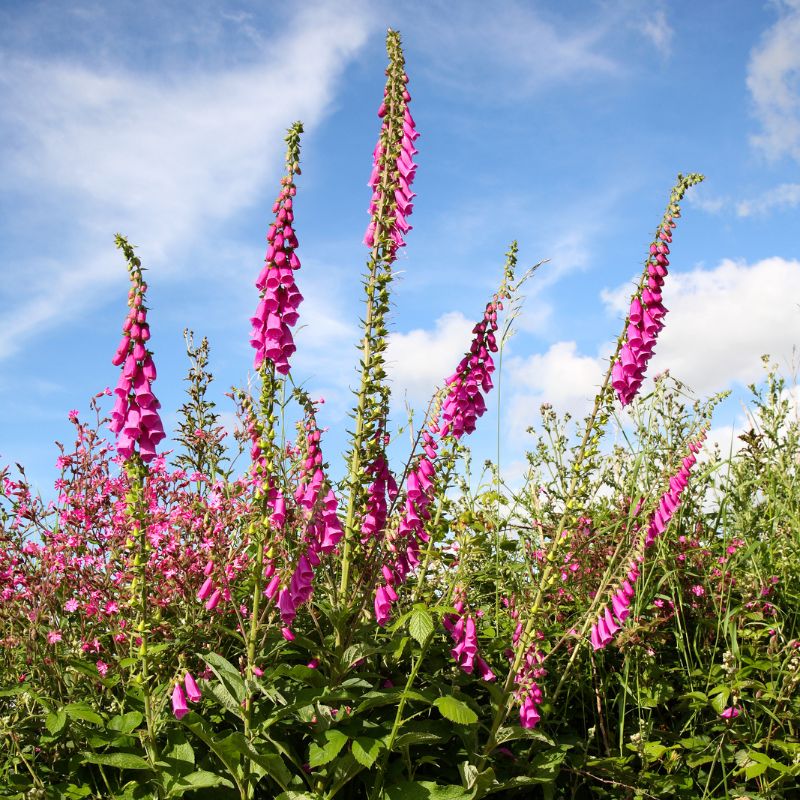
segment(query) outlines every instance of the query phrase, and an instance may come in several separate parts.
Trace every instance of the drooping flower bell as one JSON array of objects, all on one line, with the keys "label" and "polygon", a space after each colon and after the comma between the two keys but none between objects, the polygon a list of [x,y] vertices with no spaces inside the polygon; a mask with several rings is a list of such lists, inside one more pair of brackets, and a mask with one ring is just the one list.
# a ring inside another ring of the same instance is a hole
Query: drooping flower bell
[{"label": "drooping flower bell", "polygon": [[110,430],[117,435],[117,452],[126,460],[131,458],[137,447],[142,461],[149,462],[156,456],[155,447],[166,437],[158,410],[161,406],[152,391],[152,383],[156,377],[156,370],[151,353],[146,346],[150,336],[145,297],[147,286],[143,278],[143,270],[140,259],[135,256],[134,249],[123,236],[117,235],[116,246],[124,252],[131,280],[128,302],[130,309],[123,325],[123,336],[111,363],[123,367],[115,390],[116,400],[111,413]]}]

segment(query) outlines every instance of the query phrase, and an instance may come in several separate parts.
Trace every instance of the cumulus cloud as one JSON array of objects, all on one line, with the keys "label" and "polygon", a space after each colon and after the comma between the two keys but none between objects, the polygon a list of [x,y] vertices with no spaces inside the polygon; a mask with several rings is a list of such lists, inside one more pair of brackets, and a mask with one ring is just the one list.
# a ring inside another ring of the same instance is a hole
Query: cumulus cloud
[{"label": "cumulus cloud", "polygon": [[440,316],[436,321],[433,329],[414,329],[406,333],[395,332],[390,334],[386,357],[388,369],[394,395],[398,398],[406,396],[412,404],[424,403],[431,397],[435,388],[442,386],[444,381],[453,371],[470,346],[472,329],[475,323],[458,311],[453,311]]},{"label": "cumulus cloud", "polygon": [[23,195],[36,196],[39,226],[65,222],[64,209],[69,208],[70,229],[61,231],[60,242],[43,236],[6,271],[4,291],[16,301],[0,318],[4,333],[0,357],[9,355],[27,338],[88,307],[125,276],[107,266],[116,263],[108,243],[115,229],[125,231],[135,243],[147,242],[148,266],[162,273],[193,268],[178,252],[178,242],[202,240],[205,229],[256,199],[281,152],[284,128],[298,117],[313,127],[330,107],[334,85],[344,66],[363,44],[372,22],[355,4],[344,11],[316,4],[300,12],[258,61],[205,72],[185,66],[183,72],[135,72],[125,67],[43,57],[6,58],[0,85],[0,125],[6,145],[0,145],[0,161],[7,184]]},{"label": "cumulus cloud", "polygon": [[766,32],[758,46],[752,51],[747,75],[747,85],[752,97],[756,117],[760,123],[762,132],[752,137],[751,142],[771,159],[786,155],[800,161],[800,95],[797,90],[800,73],[800,2],[796,0],[784,0],[777,5],[780,11],[779,20]]},{"label": "cumulus cloud", "polygon": [[[748,383],[759,379],[762,372],[761,356],[766,353],[779,360],[790,359],[793,346],[800,345],[800,261],[773,257],[750,264],[725,259],[715,268],[670,273],[663,300],[670,310],[648,373],[652,375],[666,369],[701,394],[714,393],[737,383]],[[624,285],[601,295],[607,306],[620,315],[625,313],[630,295],[630,285]]]}]

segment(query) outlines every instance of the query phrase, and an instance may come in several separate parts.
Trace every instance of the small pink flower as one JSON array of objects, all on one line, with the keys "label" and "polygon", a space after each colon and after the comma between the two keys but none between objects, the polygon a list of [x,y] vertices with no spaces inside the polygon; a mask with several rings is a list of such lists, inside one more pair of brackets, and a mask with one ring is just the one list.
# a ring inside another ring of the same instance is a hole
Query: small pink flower
[{"label": "small pink flower", "polygon": [[96,661],[96,666],[101,677],[105,677],[110,666],[101,660]]},{"label": "small pink flower", "polygon": [[47,639],[49,644],[54,644],[62,641],[62,632],[59,630],[53,630],[48,633]]},{"label": "small pink flower", "polygon": [[260,668],[254,665],[252,669],[253,674],[257,677],[262,677],[264,673],[264,671]]},{"label": "small pink flower", "polygon": [[721,712],[719,716],[724,719],[729,720],[733,719],[739,716],[740,711],[735,705],[730,707],[726,708]]},{"label": "small pink flower", "polygon": [[694,585],[691,590],[693,594],[698,597],[702,597],[705,593],[705,589],[699,585]]},{"label": "small pink flower", "polygon": [[79,606],[78,601],[74,598],[72,598],[65,603],[64,607],[67,612],[71,613],[77,610]]},{"label": "small pink flower", "polygon": [[173,690],[172,697],[172,705],[174,714],[179,721],[181,719],[187,714],[189,710],[186,704],[186,699],[180,683],[176,683]]},{"label": "small pink flower", "polygon": [[191,673],[187,672],[184,679],[184,683],[187,695],[189,700],[194,703],[199,702],[201,698],[201,693],[194,678]]}]

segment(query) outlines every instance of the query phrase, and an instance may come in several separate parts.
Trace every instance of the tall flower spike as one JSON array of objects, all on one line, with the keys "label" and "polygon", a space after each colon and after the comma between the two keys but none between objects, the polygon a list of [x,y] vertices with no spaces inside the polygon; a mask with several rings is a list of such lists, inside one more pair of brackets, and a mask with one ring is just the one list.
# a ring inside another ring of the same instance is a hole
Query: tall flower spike
[{"label": "tall flower spike", "polygon": [[294,271],[300,268],[300,262],[295,252],[298,242],[294,227],[293,199],[296,193],[294,175],[299,174],[300,134],[304,131],[301,122],[296,122],[289,129],[287,135],[286,174],[281,180],[281,190],[272,208],[275,218],[267,233],[267,248],[264,265],[256,281],[256,287],[261,291],[261,300],[251,321],[252,327],[250,342],[255,349],[254,367],[257,371],[265,361],[272,362],[277,372],[286,376],[289,371],[289,359],[296,350],[291,330],[299,318],[298,307],[303,298],[295,283]]},{"label": "tall flower spike", "polygon": [[394,259],[397,249],[405,245],[404,236],[412,229],[407,220],[413,210],[413,199],[416,195],[411,189],[417,166],[412,160],[417,152],[414,143],[419,135],[408,107],[411,98],[407,88],[408,81],[399,33],[390,29],[387,34],[387,50],[389,57],[389,65],[386,71],[387,81],[378,115],[382,120],[381,133],[373,153],[373,166],[368,183],[373,192],[369,208],[370,220],[363,242],[369,247],[382,249],[384,257],[390,261]]},{"label": "tall flower spike", "polygon": [[156,371],[151,352],[145,347],[150,337],[145,300],[147,285],[144,281],[141,262],[126,239],[118,234],[115,239],[117,248],[122,250],[127,262],[131,283],[128,300],[129,312],[123,324],[123,336],[111,362],[116,366],[123,366],[115,391],[116,400],[111,413],[110,430],[117,435],[117,452],[126,460],[131,458],[138,443],[140,456],[143,462],[150,462],[156,455],[155,448],[165,436],[159,412],[160,404],[152,392],[152,383],[156,377]]},{"label": "tall flower spike", "polygon": [[658,334],[664,326],[664,318],[667,312],[662,302],[662,291],[668,270],[672,230],[677,226],[675,221],[680,215],[680,202],[688,189],[703,180],[704,176],[694,173],[687,176],[680,175],[672,191],[666,211],[651,243],[644,271],[631,302],[616,360],[612,368],[612,385],[623,407],[633,400],[642,384],[649,361],[653,354]]}]

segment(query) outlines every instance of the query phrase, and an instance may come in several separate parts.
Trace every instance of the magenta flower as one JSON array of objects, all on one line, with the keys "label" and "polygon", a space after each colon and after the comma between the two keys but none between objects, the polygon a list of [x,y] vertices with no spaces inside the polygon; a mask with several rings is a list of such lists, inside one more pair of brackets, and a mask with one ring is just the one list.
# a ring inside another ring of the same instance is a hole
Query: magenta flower
[{"label": "magenta flower", "polygon": [[736,706],[732,706],[724,709],[719,715],[722,718],[729,721],[739,716],[740,712]]},{"label": "magenta flower", "polygon": [[637,394],[643,382],[648,363],[654,352],[657,336],[664,326],[663,319],[667,312],[662,302],[662,291],[668,271],[672,231],[676,226],[675,219],[680,217],[679,203],[688,188],[704,179],[702,175],[693,174],[685,177],[679,174],[677,183],[672,191],[668,208],[652,242],[646,266],[635,295],[632,299],[618,356],[612,368],[611,380],[612,386],[623,406],[629,404]]},{"label": "magenta flower", "polygon": [[390,58],[383,100],[377,114],[382,120],[381,133],[373,153],[373,164],[368,184],[373,190],[369,207],[370,221],[363,241],[370,249],[381,244],[387,261],[393,261],[397,250],[405,245],[404,237],[413,227],[407,221],[413,210],[413,199],[416,195],[411,189],[417,166],[412,159],[418,152],[414,144],[419,135],[408,107],[411,98],[407,89],[408,77],[405,72],[399,34],[391,30],[387,37],[387,48]]},{"label": "magenta flower", "polygon": [[202,696],[197,684],[191,673],[187,672],[184,678],[184,683],[187,697],[191,702],[195,703],[200,701]]},{"label": "magenta flower", "polygon": [[180,684],[181,683],[176,682],[172,694],[172,706],[175,717],[179,720],[183,718],[189,711],[183,689]]},{"label": "magenta flower", "polygon": [[287,175],[280,180],[282,188],[272,209],[276,216],[266,235],[268,244],[264,265],[256,281],[256,287],[261,291],[261,300],[251,320],[252,327],[250,342],[255,349],[254,367],[257,371],[265,361],[271,362],[279,373],[285,375],[290,371],[289,359],[296,349],[291,330],[299,319],[298,308],[303,299],[294,281],[294,271],[300,268],[300,262],[295,252],[298,242],[294,227],[293,197],[297,194],[293,176],[299,172],[299,136],[302,131],[302,125],[296,122],[289,130],[286,139],[289,146],[287,153]]},{"label": "magenta flower", "polygon": [[123,367],[115,392],[117,398],[111,413],[110,430],[117,435],[117,452],[126,460],[132,457],[138,443],[140,457],[145,462],[151,461],[156,455],[155,448],[165,435],[158,411],[160,404],[154,395],[151,386],[156,377],[156,370],[150,351],[144,346],[150,337],[145,300],[146,286],[140,261],[134,254],[133,249],[123,237],[117,236],[117,247],[122,249],[127,260],[132,286],[129,293],[130,310],[123,325],[123,337],[112,360],[113,365]]}]

